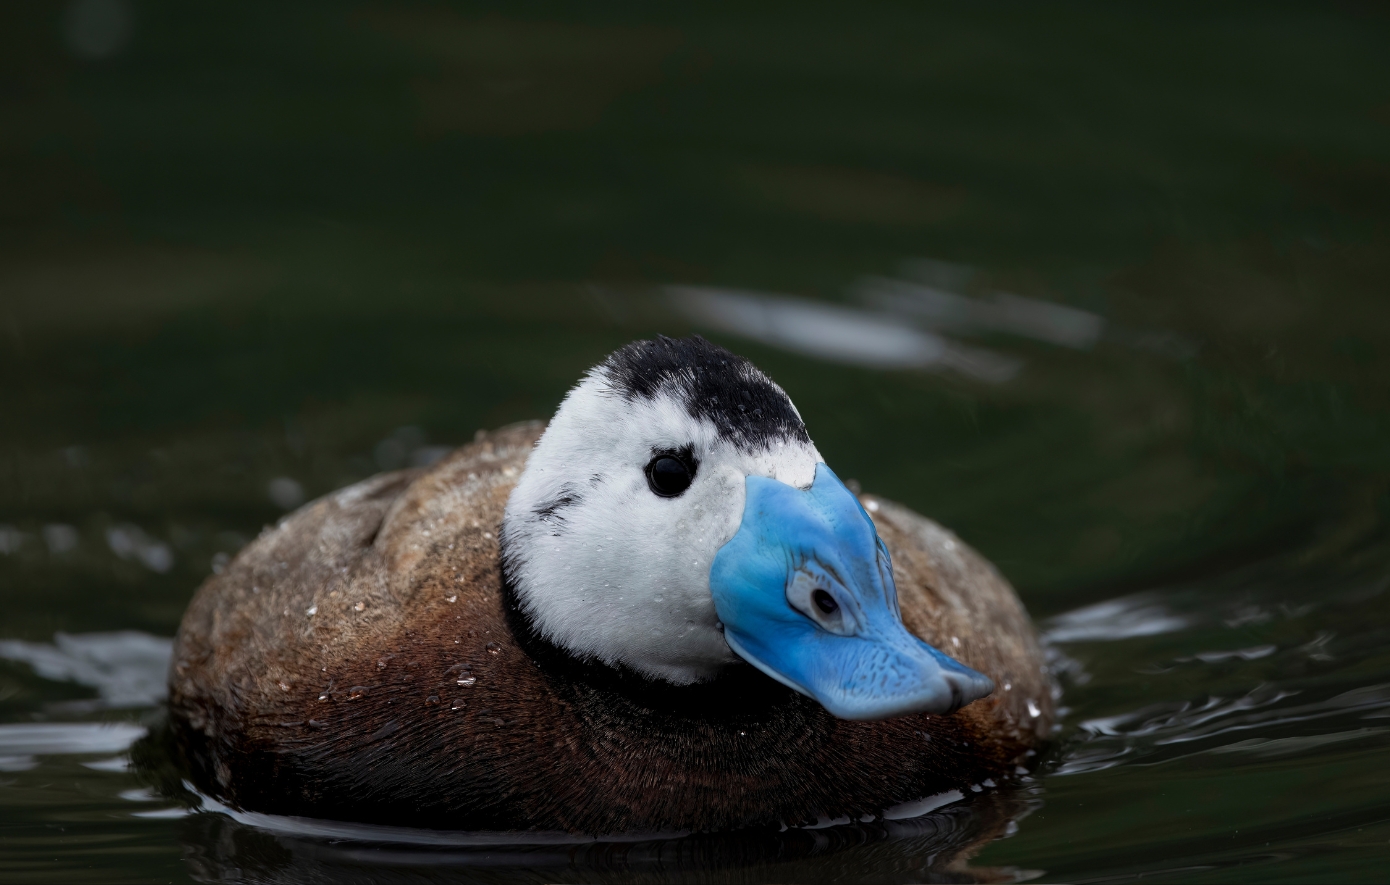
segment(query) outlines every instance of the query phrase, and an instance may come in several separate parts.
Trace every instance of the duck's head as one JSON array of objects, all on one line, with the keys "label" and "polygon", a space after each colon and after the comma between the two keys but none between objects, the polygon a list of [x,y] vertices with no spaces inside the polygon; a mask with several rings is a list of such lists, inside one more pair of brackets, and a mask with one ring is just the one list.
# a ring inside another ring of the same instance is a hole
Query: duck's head
[{"label": "duck's head", "polygon": [[708,680],[739,659],[817,701],[838,718],[875,719],[917,712],[946,713],[992,692],[992,681],[910,634],[902,624],[888,551],[856,498],[823,462],[787,394],[749,362],[700,338],[662,339],[630,343],[589,372],[565,399],[535,448],[506,508],[502,537],[504,567],[522,614],[544,638],[574,655],[681,685]]}]

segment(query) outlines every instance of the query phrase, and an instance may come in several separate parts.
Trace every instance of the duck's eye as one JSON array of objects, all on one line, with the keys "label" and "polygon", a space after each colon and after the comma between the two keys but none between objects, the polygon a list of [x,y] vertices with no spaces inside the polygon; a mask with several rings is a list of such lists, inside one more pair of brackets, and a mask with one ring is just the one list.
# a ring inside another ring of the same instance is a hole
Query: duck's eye
[{"label": "duck's eye", "polygon": [[823,589],[817,588],[811,595],[812,601],[817,608],[823,613],[827,615],[833,615],[839,608],[839,604],[830,593]]},{"label": "duck's eye", "polygon": [[647,468],[646,473],[651,490],[656,494],[663,497],[675,497],[684,492],[692,483],[692,475],[689,467],[678,458],[666,454],[653,459]]}]

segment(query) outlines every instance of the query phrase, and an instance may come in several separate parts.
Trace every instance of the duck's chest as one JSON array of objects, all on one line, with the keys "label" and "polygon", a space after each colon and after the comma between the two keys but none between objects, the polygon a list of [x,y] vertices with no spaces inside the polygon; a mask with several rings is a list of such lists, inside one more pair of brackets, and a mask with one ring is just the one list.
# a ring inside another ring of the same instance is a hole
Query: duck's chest
[{"label": "duck's chest", "polygon": [[[282,769],[278,793],[291,783],[307,785],[288,812],[315,813],[352,807],[351,816],[382,822],[416,822],[491,829],[511,827],[609,832],[639,829],[711,829],[880,814],[887,807],[974,783],[1000,769],[1003,755],[1022,751],[993,740],[978,715],[963,711],[946,717],[920,716],[873,723],[842,721],[749,667],[739,666],[715,682],[688,688],[665,687],[565,660],[515,632],[500,595],[478,594],[446,604],[376,648],[365,647],[328,676],[336,688],[315,701],[314,726],[264,729]],[[364,794],[380,797],[374,804],[355,800]]]}]

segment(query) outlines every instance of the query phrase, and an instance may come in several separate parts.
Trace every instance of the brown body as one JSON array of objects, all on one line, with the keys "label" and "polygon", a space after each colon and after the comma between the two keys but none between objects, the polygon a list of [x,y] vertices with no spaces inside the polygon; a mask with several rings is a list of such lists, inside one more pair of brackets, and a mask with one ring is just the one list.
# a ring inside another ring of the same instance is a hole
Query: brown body
[{"label": "brown body", "polygon": [[844,721],[743,664],[708,684],[678,689],[575,660],[535,637],[508,604],[499,568],[497,538],[505,502],[543,425],[536,423],[494,432],[427,470],[384,474],[314,502],[259,538],[196,594],[179,631],[170,683],[172,720],[199,787],[236,806],[265,812],[440,828],[561,830],[588,833],[717,829],[875,815],[898,804],[1010,774],[1046,736],[1051,724],[1051,691],[1032,626],[1011,588],[987,562],[941,527],[895,504],[862,495],[892,558],[904,623],[913,633],[995,680],[995,694],[947,716],[919,715],[878,722]]}]

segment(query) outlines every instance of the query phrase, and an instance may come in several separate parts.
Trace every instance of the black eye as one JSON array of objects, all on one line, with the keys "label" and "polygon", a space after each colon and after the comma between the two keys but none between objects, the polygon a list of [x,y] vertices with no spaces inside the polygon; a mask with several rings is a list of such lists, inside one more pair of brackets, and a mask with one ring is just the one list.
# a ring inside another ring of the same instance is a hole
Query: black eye
[{"label": "black eye", "polygon": [[690,485],[693,478],[690,468],[681,460],[673,456],[663,455],[656,458],[649,464],[646,470],[649,486],[654,493],[663,497],[675,497],[684,492]]},{"label": "black eye", "polygon": [[821,612],[827,615],[834,614],[839,608],[839,604],[830,593],[823,589],[817,588],[811,595],[812,601]]}]

